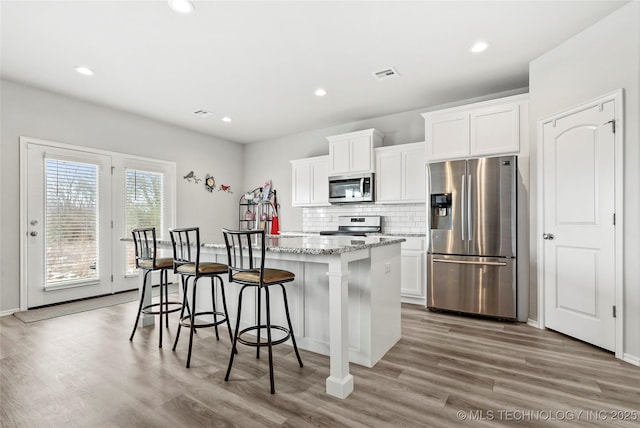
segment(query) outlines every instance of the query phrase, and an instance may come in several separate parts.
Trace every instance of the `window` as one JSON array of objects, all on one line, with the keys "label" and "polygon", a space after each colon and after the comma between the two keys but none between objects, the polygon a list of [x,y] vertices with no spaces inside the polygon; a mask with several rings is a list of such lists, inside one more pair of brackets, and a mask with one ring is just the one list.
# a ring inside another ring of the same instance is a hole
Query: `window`
[{"label": "window", "polygon": [[45,210],[44,214],[45,250],[45,274],[44,289],[48,289],[93,281],[99,278],[98,247],[98,165],[51,158],[45,158]]},{"label": "window", "polygon": [[[163,221],[164,205],[164,176],[162,173],[133,169],[126,169],[125,174],[125,218],[127,234],[129,237],[132,229],[144,227],[155,227],[157,231],[157,235],[161,236],[164,229]],[[134,248],[132,243],[127,245],[126,258],[126,275],[136,274]]]}]

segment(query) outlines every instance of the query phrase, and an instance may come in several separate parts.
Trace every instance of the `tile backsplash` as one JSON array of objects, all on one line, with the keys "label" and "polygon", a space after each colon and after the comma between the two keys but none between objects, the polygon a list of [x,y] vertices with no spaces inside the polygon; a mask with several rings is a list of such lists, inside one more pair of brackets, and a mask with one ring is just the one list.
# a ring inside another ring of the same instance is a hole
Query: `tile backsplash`
[{"label": "tile backsplash", "polygon": [[357,204],[335,205],[324,207],[315,207],[303,208],[303,232],[318,232],[324,230],[338,230],[338,216],[377,215],[382,216],[382,230],[383,234],[406,233],[425,233],[426,223],[425,204],[413,204],[392,205],[380,204]]}]

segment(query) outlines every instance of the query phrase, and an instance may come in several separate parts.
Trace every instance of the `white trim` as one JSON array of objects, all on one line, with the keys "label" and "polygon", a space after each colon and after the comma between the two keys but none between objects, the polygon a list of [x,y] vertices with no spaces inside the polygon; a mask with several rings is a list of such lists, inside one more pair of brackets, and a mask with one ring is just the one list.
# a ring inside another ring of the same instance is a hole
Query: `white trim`
[{"label": "white trim", "polygon": [[[537,220],[537,233],[540,237],[544,229],[544,191],[543,162],[544,158],[543,129],[544,124],[607,102],[614,102],[614,116],[616,123],[616,131],[614,135],[614,175],[616,224],[615,231],[615,271],[614,276],[615,302],[617,314],[615,321],[615,358],[626,360],[628,354],[624,354],[624,248],[623,244],[624,234],[624,206],[623,202],[624,192],[624,116],[623,104],[624,92],[622,88],[602,96],[588,101],[570,109],[537,120],[537,182],[538,186],[536,197],[538,201]],[[544,295],[544,246],[542,240],[536,235],[537,245],[537,276],[538,312],[537,317],[540,328],[545,329],[544,308],[545,304]]]},{"label": "white trim", "polygon": [[20,308],[15,308],[6,310],[0,312],[0,317],[9,316],[7,315],[12,315],[16,312],[20,312]]},{"label": "white trim", "polygon": [[538,321],[530,318],[527,321],[527,325],[528,325],[535,328],[540,329],[545,329],[542,327],[540,327],[540,325]]},{"label": "white trim", "polygon": [[24,136],[20,136],[20,144],[29,143],[77,151],[110,156],[125,157],[128,159],[134,159],[147,162],[151,162],[175,167],[175,162],[128,154],[126,153],[97,149],[85,146],[80,146],[64,143],[60,143],[53,141]]},{"label": "white trim", "polygon": [[623,361],[633,365],[638,366],[640,367],[640,357],[631,355],[626,353],[624,354],[623,355]]},{"label": "white trim", "polygon": [[[20,239],[19,246],[20,259],[19,286],[19,298],[20,306],[19,310],[27,310],[27,268],[26,264],[27,258],[27,246],[24,238],[27,233],[27,226],[25,221],[19,221],[19,227]],[[26,218],[27,210],[27,198],[26,198],[28,186],[27,161],[27,145],[29,141],[21,136],[20,139],[20,170],[19,174],[20,178],[19,189],[19,219]]]}]

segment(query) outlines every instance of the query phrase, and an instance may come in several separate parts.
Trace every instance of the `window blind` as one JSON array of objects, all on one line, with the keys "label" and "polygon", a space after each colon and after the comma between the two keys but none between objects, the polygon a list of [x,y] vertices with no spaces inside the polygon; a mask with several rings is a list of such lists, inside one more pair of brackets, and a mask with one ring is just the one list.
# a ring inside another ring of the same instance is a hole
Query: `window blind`
[{"label": "window blind", "polygon": [[[134,169],[126,169],[125,213],[128,236],[130,236],[132,229],[146,227],[156,227],[156,237],[163,237],[164,179],[164,175],[160,173]],[[126,259],[126,274],[130,275],[136,273],[135,264],[135,252],[133,244],[127,245]]]},{"label": "window blind", "polygon": [[99,278],[98,251],[98,166],[94,164],[82,163],[50,158],[45,158],[46,187],[45,196],[45,289],[94,280]]}]

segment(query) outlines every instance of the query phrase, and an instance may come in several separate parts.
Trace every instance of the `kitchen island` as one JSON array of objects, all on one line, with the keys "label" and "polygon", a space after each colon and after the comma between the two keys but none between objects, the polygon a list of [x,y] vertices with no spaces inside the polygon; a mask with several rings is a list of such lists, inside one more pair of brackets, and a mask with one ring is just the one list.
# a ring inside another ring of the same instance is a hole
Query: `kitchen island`
[{"label": "kitchen island", "polygon": [[[330,356],[330,369],[326,384],[326,393],[341,398],[346,398],[353,390],[353,378],[349,371],[349,361],[372,368],[401,337],[400,294],[400,263],[402,238],[329,236],[304,236],[300,237],[269,237],[266,254],[268,267],[289,270],[296,275],[295,282],[286,285],[292,321],[297,342],[300,348]],[[204,243],[201,250],[202,258],[207,261],[228,262],[224,244]],[[226,284],[228,306],[231,318],[235,318],[238,287]],[[285,322],[283,309],[278,307],[280,299],[274,298],[272,302],[272,324],[281,324]],[[249,299],[252,303],[248,305],[243,304],[243,320],[255,321],[255,299]],[[207,294],[203,292],[198,304],[209,305]],[[144,326],[153,323],[153,316],[146,316],[141,322]],[[159,240],[159,246],[170,246],[170,242]],[[144,299],[150,301],[150,292]]]}]

